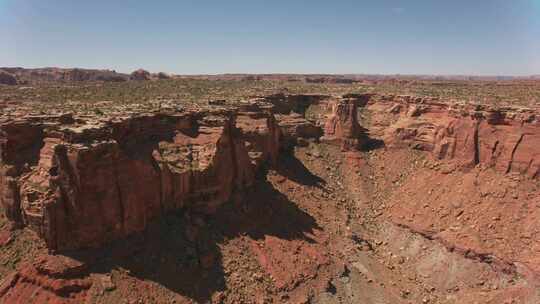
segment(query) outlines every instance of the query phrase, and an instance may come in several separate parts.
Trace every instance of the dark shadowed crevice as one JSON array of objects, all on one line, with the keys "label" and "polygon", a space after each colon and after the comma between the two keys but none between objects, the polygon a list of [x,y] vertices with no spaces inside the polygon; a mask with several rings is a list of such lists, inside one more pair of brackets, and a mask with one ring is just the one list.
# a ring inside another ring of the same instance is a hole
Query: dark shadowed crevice
[{"label": "dark shadowed crevice", "polygon": [[516,152],[524,137],[524,134],[521,134],[519,138],[513,148],[511,154],[510,160],[507,168],[506,173],[509,173],[512,169],[513,164],[515,155]]},{"label": "dark shadowed crevice", "polygon": [[474,165],[478,165],[480,162],[480,156],[479,137],[479,122],[477,122],[474,127],[473,139],[474,151]]}]

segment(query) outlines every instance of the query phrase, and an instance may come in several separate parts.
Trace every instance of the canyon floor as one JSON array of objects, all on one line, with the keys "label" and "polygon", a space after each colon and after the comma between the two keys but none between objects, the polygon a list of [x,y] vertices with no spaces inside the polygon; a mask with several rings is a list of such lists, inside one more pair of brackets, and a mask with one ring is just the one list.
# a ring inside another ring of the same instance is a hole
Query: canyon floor
[{"label": "canyon floor", "polygon": [[[297,138],[293,146],[280,150],[275,164],[264,163],[256,172],[253,183],[240,199],[224,203],[211,213],[196,209],[182,208],[168,212],[148,223],[144,230],[110,242],[98,248],[56,251],[33,229],[18,227],[3,214],[0,219],[0,303],[382,303],[485,303],[540,303],[540,182],[535,167],[538,163],[540,147],[534,145],[540,136],[527,128],[514,147],[508,167],[498,170],[499,162],[507,152],[494,153],[505,143],[497,129],[491,132],[500,138],[494,146],[490,162],[483,162],[484,152],[474,151],[474,163],[464,165],[459,157],[437,157],[425,147],[425,131],[416,120],[403,129],[415,128],[413,144],[400,137],[407,145],[406,149],[389,140],[388,130],[395,124],[440,113],[431,104],[420,114],[395,113],[395,107],[378,109],[379,101],[372,98],[369,106],[362,106],[347,115],[357,115],[365,140],[357,150],[317,138]],[[322,123],[332,115],[345,126],[350,126],[350,117],[341,118],[339,112],[328,113],[314,102],[302,111],[303,119],[318,116]],[[19,96],[11,87],[4,90],[4,108],[26,111],[35,103]],[[98,116],[107,116],[109,102],[93,103],[83,110]],[[340,94],[358,89],[352,85],[329,85],[321,94]],[[46,115],[63,110],[56,103],[49,105],[42,101],[40,109]],[[486,133],[475,128],[478,140],[487,142]],[[538,112],[538,103],[527,101],[528,110]],[[522,166],[521,154],[527,154],[528,166]],[[74,103],[66,107],[70,111],[80,106]],[[42,89],[19,89],[24,93]],[[535,119],[532,129],[539,125]]]}]

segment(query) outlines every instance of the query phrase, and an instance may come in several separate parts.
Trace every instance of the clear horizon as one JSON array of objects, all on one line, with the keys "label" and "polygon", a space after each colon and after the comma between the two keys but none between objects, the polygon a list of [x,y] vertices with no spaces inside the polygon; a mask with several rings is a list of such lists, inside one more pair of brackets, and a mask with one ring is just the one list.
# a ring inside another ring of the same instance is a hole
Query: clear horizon
[{"label": "clear horizon", "polygon": [[105,1],[77,2],[70,1],[0,0],[0,35],[4,44],[0,51],[0,66],[35,68],[49,66],[53,67],[110,69],[125,73],[141,68],[154,72],[165,72],[177,74],[333,74],[527,76],[540,75],[540,0],[522,0],[510,1],[496,0],[439,2],[435,1],[380,1],[373,3],[358,1],[338,1],[334,3],[319,1],[237,1],[213,3],[209,1],[163,1],[158,4],[133,1],[117,1],[110,3]]}]

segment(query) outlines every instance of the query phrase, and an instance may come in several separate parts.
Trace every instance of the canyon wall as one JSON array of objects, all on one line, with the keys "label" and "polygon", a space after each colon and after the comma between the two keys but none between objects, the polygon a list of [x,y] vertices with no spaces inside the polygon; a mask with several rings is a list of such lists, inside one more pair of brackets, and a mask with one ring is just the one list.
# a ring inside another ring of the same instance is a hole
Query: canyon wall
[{"label": "canyon wall", "polygon": [[101,246],[106,243],[145,229],[150,221],[171,210],[188,209],[212,214],[225,202],[242,200],[242,196],[254,181],[257,171],[276,164],[281,151],[311,140],[337,144],[345,151],[362,150],[372,138],[384,141],[387,148],[412,148],[428,152],[436,158],[458,162],[463,168],[479,165],[492,167],[503,173],[519,173],[537,179],[540,171],[540,124],[535,110],[443,103],[436,100],[398,96],[348,95],[341,97],[318,95],[281,95],[256,98],[240,105],[150,112],[127,112],[123,110],[106,116],[61,114],[45,115],[3,116],[0,121],[0,201],[7,217],[19,227],[24,226],[36,231],[52,250],[65,250]]},{"label": "canyon wall", "polygon": [[330,101],[327,106],[327,111],[330,113],[326,117],[324,125],[324,135],[323,140],[327,142],[333,142],[338,143],[343,151],[354,150],[360,149],[367,143],[366,130],[358,123],[358,109],[366,104],[371,96],[366,94],[364,95],[346,95],[341,98]]},{"label": "canyon wall", "polygon": [[256,169],[266,162],[275,162],[279,152],[280,130],[272,114],[266,111],[237,113],[233,110],[224,109],[186,112],[138,114],[126,117],[121,116],[92,121],[61,116],[27,117],[1,121],[1,156],[0,199],[9,219],[34,230],[45,239],[49,248],[62,250],[86,247],[98,247],[107,242],[145,229],[149,221],[168,211],[183,208],[212,213],[224,202],[241,198],[241,194],[253,182]]},{"label": "canyon wall", "polygon": [[368,139],[366,131],[368,131],[359,124],[358,118],[359,110],[364,107],[373,95],[371,94],[348,94],[341,96],[317,95],[294,95],[276,94],[261,98],[266,102],[270,103],[274,106],[273,111],[277,116],[280,122],[280,126],[284,131],[285,135],[290,134],[293,139],[299,138],[304,139],[320,139],[327,143],[340,146],[343,151],[354,150],[360,150],[365,146]]},{"label": "canyon wall", "polygon": [[498,172],[507,173],[514,172],[524,174],[532,178],[538,178],[540,173],[540,121],[538,110],[525,108],[498,107],[485,105],[459,104],[445,103],[433,98],[416,98],[408,96],[380,96],[380,98],[371,100],[365,108],[370,117],[370,132],[382,138],[387,146],[400,148],[408,147],[430,152],[435,158],[453,160],[465,167],[480,165],[495,168]]},{"label": "canyon wall", "polygon": [[240,201],[253,182],[257,171],[277,164],[280,151],[296,145],[299,139],[318,139],[323,133],[321,127],[305,118],[305,110],[325,97],[305,95],[278,95],[251,100],[247,103],[191,109],[181,109],[153,112],[123,109],[118,109],[104,115],[89,114],[5,115],[0,119],[0,201],[7,217],[18,227],[27,227],[37,232],[51,250],[67,250],[99,247],[111,241],[144,230],[153,219],[173,210],[186,209],[212,214],[225,202]]}]

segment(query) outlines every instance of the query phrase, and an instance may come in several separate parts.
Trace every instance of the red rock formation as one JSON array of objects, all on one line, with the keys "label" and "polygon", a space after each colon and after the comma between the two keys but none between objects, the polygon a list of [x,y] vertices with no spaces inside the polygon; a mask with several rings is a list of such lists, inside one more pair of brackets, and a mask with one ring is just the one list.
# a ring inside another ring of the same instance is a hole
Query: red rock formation
[{"label": "red rock formation", "polygon": [[360,148],[363,143],[364,135],[364,131],[358,122],[358,105],[363,104],[369,99],[369,95],[360,95],[358,96],[344,96],[344,98],[338,99],[328,104],[331,108],[331,112],[326,121],[324,129],[324,135],[323,139],[328,142],[335,142],[341,145],[342,150],[352,150]]},{"label": "red rock formation", "polygon": [[237,126],[241,131],[242,136],[245,140],[249,156],[253,165],[257,168],[264,162],[268,162],[273,165],[275,165],[279,156],[280,144],[282,133],[274,116],[268,112],[254,111],[242,112],[237,116],[236,121]]},{"label": "red rock formation", "polygon": [[531,109],[524,109],[504,108],[496,109],[488,106],[460,105],[455,105],[424,99],[403,97],[386,97],[381,100],[370,102],[367,108],[373,114],[374,128],[380,132],[388,146],[399,147],[409,146],[421,150],[432,152],[434,156],[440,159],[453,159],[468,167],[480,164],[491,166],[504,173],[517,172],[525,174],[536,179],[540,173],[540,123],[537,112]]},{"label": "red rock formation", "polygon": [[43,143],[43,133],[42,129],[25,120],[16,120],[2,125],[0,129],[0,202],[4,208],[7,218],[17,223],[21,224],[21,217],[19,185],[17,178],[22,172],[29,170],[29,166],[37,163],[40,148]]},{"label": "red rock formation", "polygon": [[3,303],[23,304],[24,303],[53,303],[72,304],[85,302],[87,297],[88,292],[93,283],[87,272],[86,265],[73,259],[63,256],[51,256],[47,255],[38,257],[34,263],[23,265],[20,270],[12,273],[5,278],[0,286],[0,297]]},{"label": "red rock formation", "polygon": [[[112,116],[91,117],[87,115],[27,116],[21,119],[0,118],[0,200],[10,219],[37,231],[51,249],[72,249],[101,246],[107,242],[146,229],[150,221],[172,210],[186,209],[185,236],[194,250],[196,271],[213,281],[217,272],[234,279],[226,292],[251,281],[258,289],[248,285],[247,294],[260,293],[263,302],[266,292],[287,292],[275,295],[278,301],[306,303],[315,293],[336,291],[336,282],[349,282],[358,274],[365,276],[366,284],[345,286],[378,286],[404,276],[421,278],[408,283],[419,288],[411,293],[401,281],[391,291],[384,288],[375,291],[376,297],[385,292],[409,302],[422,302],[423,294],[464,298],[445,283],[448,265],[460,275],[451,278],[460,281],[459,288],[477,291],[478,286],[515,292],[507,286],[534,290],[533,280],[527,281],[522,270],[539,272],[537,253],[539,204],[535,181],[508,175],[502,183],[497,172],[476,168],[464,174],[454,174],[455,165],[436,161],[437,169],[417,166],[417,153],[382,149],[368,155],[351,151],[339,156],[335,147],[325,147],[324,155],[315,156],[317,145],[295,151],[301,166],[285,162],[265,176],[270,185],[254,193],[246,202],[264,198],[254,209],[246,206],[237,214],[227,212],[210,226],[199,215],[191,217],[191,209],[212,214],[222,204],[240,199],[254,181],[256,169],[275,163],[284,144],[295,143],[298,138],[319,138],[322,129],[303,115],[306,111],[317,117],[319,108],[291,106],[279,99],[281,109],[288,114],[274,116],[268,104],[249,103],[229,109],[226,101],[214,102],[215,110],[155,112],[131,112],[125,109]],[[503,109],[495,111],[488,107],[450,106],[430,100],[403,98],[390,98],[368,103],[364,122],[391,147],[422,149],[441,159],[453,159],[465,165],[493,166],[504,172],[521,172],[537,178],[538,128],[536,112],[529,110]],[[143,259],[133,259],[134,264],[154,259],[163,262],[149,265],[150,273],[109,259],[110,248],[90,256],[106,256],[97,266],[84,259],[92,271],[88,271],[84,262],[61,256],[43,256],[32,262],[26,261],[0,283],[0,303],[78,303],[90,301],[97,285],[105,289],[113,285],[110,276],[102,274],[103,263],[127,270],[114,271],[116,283],[124,282],[121,297],[147,284],[136,296],[152,291],[161,295],[157,302],[173,293],[188,293],[156,278],[169,276],[152,270],[171,267],[172,278],[183,284],[173,272],[186,270],[176,254],[187,242],[171,248],[160,246],[172,239],[166,236],[156,244],[152,233]],[[368,97],[349,95],[330,103],[332,112],[326,124],[326,139],[341,144],[345,151],[361,147],[364,134],[357,117],[358,107],[364,105]],[[381,212],[377,218],[388,219],[421,235],[402,234],[384,223],[377,238],[359,239],[355,219],[363,210]],[[247,302],[251,297],[234,298],[236,290],[225,295],[219,290],[210,297],[215,302]],[[214,231],[229,239],[218,245],[229,246],[220,253],[201,240],[207,238],[214,244]],[[344,255],[326,250],[333,247],[355,255],[335,272],[334,268]],[[327,187],[309,186],[311,180],[302,178],[313,170],[315,178],[331,182]],[[468,268],[474,264],[454,262],[460,254],[483,266]],[[0,245],[10,243],[11,233],[4,230],[0,235]],[[453,252],[442,252],[431,244],[439,241]],[[207,289],[207,285],[188,277],[197,289]],[[261,223],[265,219],[269,223],[246,230],[247,223]],[[357,262],[358,257],[375,257],[369,263]],[[350,203],[349,192],[358,188],[355,201]],[[259,284],[266,275],[272,278],[270,285]],[[401,289],[418,296],[404,299]],[[295,176],[290,171],[301,170],[305,163],[307,171]],[[410,173],[404,163],[414,164],[415,174]],[[353,252],[362,248],[373,252],[359,255]],[[232,273],[245,264],[250,271]],[[363,209],[345,211],[342,206]],[[373,200],[377,205],[359,206]],[[139,277],[127,280],[129,272]],[[380,198],[379,194],[390,195],[390,199]],[[385,269],[398,271],[391,276]],[[293,212],[296,204],[301,212]]]},{"label": "red rock formation", "polygon": [[319,139],[323,133],[321,127],[314,122],[306,119],[306,112],[314,106],[324,105],[329,96],[323,95],[306,95],[302,94],[294,95],[295,94],[287,95],[281,93],[254,99],[250,102],[254,104],[270,105],[271,110],[275,115],[282,133],[281,140],[281,146],[286,149],[291,147],[297,144],[297,140],[312,139]]},{"label": "red rock formation", "polygon": [[[278,115],[276,120],[265,100],[262,104],[250,103],[233,110],[220,109],[207,111],[137,114],[107,118],[92,122],[66,115],[46,116],[27,116],[22,119],[5,119],[0,124],[0,201],[9,219],[36,231],[44,238],[51,249],[71,249],[85,247],[98,247],[107,242],[145,229],[149,221],[170,210],[189,208],[212,213],[223,203],[236,199],[252,184],[256,170],[265,163],[276,164],[280,148],[295,144],[297,138],[318,138],[321,134],[320,128],[307,120],[300,114]],[[491,165],[502,172],[520,172],[537,179],[540,169],[538,148],[540,144],[539,125],[535,111],[529,110],[501,109],[497,111],[487,107],[459,106],[403,97],[370,102],[365,111],[371,112],[371,131],[381,136],[390,147],[411,147],[431,152],[437,158],[458,160],[462,165]],[[329,103],[333,110],[325,125],[324,140],[339,143],[344,151],[359,148],[364,138],[363,129],[358,123],[357,110],[371,97],[367,95],[350,95]]]},{"label": "red rock formation", "polygon": [[276,118],[279,122],[279,125],[281,129],[283,134],[282,141],[282,145],[289,148],[297,144],[297,140],[302,139],[319,139],[323,134],[322,128],[307,120],[302,116],[298,114],[292,114],[290,115],[277,115]]},{"label": "red rock formation", "polygon": [[255,172],[264,162],[275,163],[278,156],[281,132],[272,114],[268,111],[242,112],[236,114],[227,110],[163,114],[142,114],[97,122],[79,124],[62,116],[4,122],[0,127],[2,137],[0,143],[3,167],[0,178],[0,198],[9,218],[36,231],[44,238],[51,249],[72,249],[84,247],[98,247],[107,242],[145,229],[149,221],[170,210],[186,208],[212,213],[222,204],[233,199],[239,199],[244,190],[252,184]]}]

